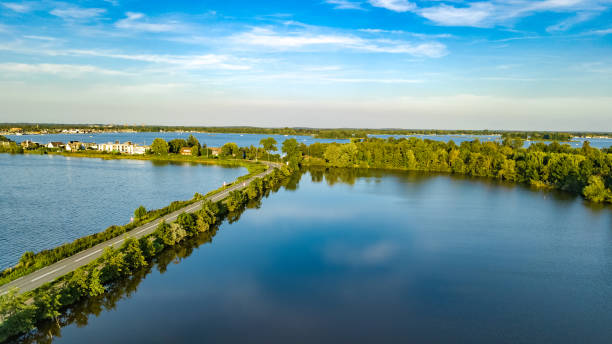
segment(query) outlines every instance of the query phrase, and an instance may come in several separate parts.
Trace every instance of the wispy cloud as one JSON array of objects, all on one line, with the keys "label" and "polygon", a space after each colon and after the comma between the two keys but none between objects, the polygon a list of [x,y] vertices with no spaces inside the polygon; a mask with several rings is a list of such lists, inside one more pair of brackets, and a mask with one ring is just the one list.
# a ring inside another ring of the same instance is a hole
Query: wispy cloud
[{"label": "wispy cloud", "polygon": [[232,37],[232,41],[238,46],[257,46],[277,49],[282,50],[313,49],[347,49],[359,51],[382,53],[403,54],[408,54],[416,56],[433,57],[441,57],[447,54],[446,46],[438,42],[423,42],[417,44],[401,40],[375,39],[370,39],[348,34],[338,33],[320,33],[308,31],[295,31],[284,33],[280,33],[267,28],[254,28],[252,31],[238,34]]},{"label": "wispy cloud", "polygon": [[337,71],[342,69],[342,67],[340,66],[330,65],[332,66],[313,66],[303,67],[304,71],[320,72],[333,71]]},{"label": "wispy cloud", "polygon": [[125,54],[94,50],[71,50],[66,53],[79,56],[93,56],[136,61],[160,64],[170,64],[185,69],[218,68],[228,70],[247,70],[252,69],[250,65],[244,63],[246,59],[241,59],[226,55],[215,54],[197,55],[166,55],[144,54]]},{"label": "wispy cloud", "polygon": [[566,31],[576,25],[588,21],[594,17],[599,13],[593,12],[580,12],[575,15],[554,25],[547,27],[545,31],[552,32],[559,32]]},{"label": "wispy cloud", "polygon": [[325,0],[326,3],[333,5],[335,9],[346,9],[357,10],[361,10],[363,9],[362,4],[364,3],[360,1],[340,0]]},{"label": "wispy cloud", "polygon": [[490,27],[511,24],[514,20],[532,15],[538,12],[556,12],[579,13],[574,17],[566,20],[551,28],[551,30],[564,30],[580,22],[590,19],[599,13],[609,8],[611,3],[609,0],[544,0],[540,1],[522,0],[505,1],[501,0],[475,2],[460,6],[453,6],[445,4],[417,9],[413,11],[437,25],[448,26]]},{"label": "wispy cloud", "polygon": [[356,30],[358,31],[371,34],[389,34],[408,35],[414,37],[425,39],[453,38],[454,36],[450,34],[428,34],[411,32],[400,30],[390,30],[380,29],[365,28]]},{"label": "wispy cloud", "polygon": [[[434,0],[439,4],[432,6],[419,6],[414,2],[406,0],[368,0],[369,6],[381,8],[396,12],[411,12],[429,20],[433,24],[443,26],[460,26],[488,28],[500,25],[510,25],[518,19],[532,15],[539,12],[575,13],[575,15],[549,27],[548,31],[564,31],[577,24],[591,19],[600,13],[610,8],[612,1],[608,0],[504,0],[494,0],[470,2],[460,0],[456,1],[442,1]],[[340,5],[345,0],[326,0],[327,3],[336,4],[336,9],[348,9],[357,4],[362,9],[362,3],[352,3]]]},{"label": "wispy cloud", "polygon": [[172,31],[176,30],[178,26],[176,22],[161,23],[155,22],[150,22],[143,13],[127,12],[126,14],[126,18],[117,21],[115,25],[117,28],[129,30],[151,32],[155,33]]},{"label": "wispy cloud", "polygon": [[56,41],[57,39],[53,37],[44,36],[32,35],[24,35],[23,38],[36,40],[45,41]]},{"label": "wispy cloud", "polygon": [[19,13],[25,13],[30,12],[31,8],[30,4],[25,3],[5,2],[1,2],[0,4],[5,7]]},{"label": "wispy cloud", "polygon": [[397,12],[406,12],[411,11],[417,8],[415,4],[406,0],[369,0],[369,2],[372,6],[382,8]]},{"label": "wispy cloud", "polygon": [[458,8],[444,4],[434,7],[425,8],[418,11],[419,14],[425,18],[439,25],[448,26],[464,26],[485,27],[489,25],[489,21],[494,11],[494,7],[491,3],[483,2],[471,4],[467,7]]},{"label": "wispy cloud", "polygon": [[68,77],[74,77],[93,73],[98,74],[115,76],[122,75],[129,75],[127,73],[120,71],[105,69],[94,66],[88,65],[60,64],[51,64],[47,63],[37,64],[15,63],[0,63],[0,71],[7,74],[17,73],[22,74],[50,74]]},{"label": "wispy cloud", "polygon": [[607,35],[612,34],[612,28],[607,28],[609,29],[592,30],[584,33],[581,35],[588,35],[603,36]]},{"label": "wispy cloud", "polygon": [[65,19],[88,19],[97,17],[105,13],[107,10],[100,8],[90,8],[70,7],[65,8],[57,8],[50,11],[50,14]]},{"label": "wispy cloud", "polygon": [[390,84],[406,84],[423,83],[423,80],[419,79],[412,79],[390,78],[347,78],[330,77],[326,78],[322,78],[322,80],[331,82],[346,83],[369,83]]}]

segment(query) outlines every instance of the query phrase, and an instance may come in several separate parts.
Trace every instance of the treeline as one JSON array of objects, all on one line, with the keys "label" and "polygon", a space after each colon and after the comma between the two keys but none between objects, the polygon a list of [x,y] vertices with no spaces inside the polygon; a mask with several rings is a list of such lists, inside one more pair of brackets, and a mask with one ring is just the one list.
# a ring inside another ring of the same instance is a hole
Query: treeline
[{"label": "treeline", "polygon": [[573,135],[569,133],[559,132],[535,132],[506,132],[501,135],[503,139],[508,139],[517,138],[533,140],[556,141],[571,141],[574,136],[580,136],[578,135]]},{"label": "treeline", "polygon": [[[280,159],[280,155],[270,153],[277,151],[277,141],[271,137],[261,139],[260,142],[261,147],[256,147],[252,145],[248,147],[239,147],[236,143],[230,142],[223,145],[217,155],[213,154],[213,151],[205,145],[200,145],[197,139],[191,134],[187,140],[181,139],[174,139],[168,142],[161,138],[156,138],[153,142],[149,154],[164,156],[170,154],[179,154],[182,148],[186,147],[191,149],[191,155],[196,156],[200,156],[210,158],[217,156],[221,158],[225,158],[249,160],[255,160],[259,159],[271,161],[276,161]],[[293,141],[297,142],[294,138]]]},{"label": "treeline", "polygon": [[612,137],[612,132],[587,132],[583,131],[569,132],[541,131],[480,130],[467,130],[459,129],[455,130],[433,129],[390,129],[344,128],[269,128],[242,126],[216,127],[196,126],[145,126],[123,125],[83,124],[43,124],[21,123],[5,123],[0,125],[0,130],[6,131],[16,127],[28,131],[38,131],[43,129],[52,132],[58,132],[65,129],[108,130],[133,130],[139,132],[186,131],[217,133],[255,134],[270,135],[294,135],[315,136],[321,138],[338,139],[365,138],[369,135],[506,135],[510,137],[515,137],[548,140],[568,141],[567,136],[571,137],[600,136]]},{"label": "treeline", "polygon": [[6,153],[19,154],[23,153],[23,148],[19,145],[13,141],[1,135],[0,136],[0,153]]},{"label": "treeline", "polygon": [[590,147],[587,141],[582,148],[575,149],[566,144],[562,145],[556,142],[550,144],[536,143],[527,148],[522,148],[523,142],[519,139],[506,139],[502,143],[473,141],[463,142],[458,146],[452,141],[444,142],[414,138],[404,139],[383,139],[371,138],[344,144],[331,144],[315,143],[309,146],[299,145],[300,155],[297,159],[305,159],[303,164],[343,167],[394,169],[455,173],[473,176],[490,177],[513,182],[526,183],[544,187],[550,187],[581,194],[587,199],[596,202],[612,202],[612,148],[602,150]]},{"label": "treeline", "polygon": [[91,263],[44,286],[24,295],[20,295],[14,290],[5,295],[0,296],[0,317],[3,321],[0,325],[0,341],[31,331],[38,322],[51,320],[55,322],[66,307],[84,298],[93,297],[103,294],[114,281],[126,278],[152,263],[155,257],[161,254],[164,250],[202,233],[210,231],[225,219],[236,220],[246,205],[256,203],[273,191],[277,191],[291,173],[287,168],[281,168],[263,178],[255,180],[242,190],[232,192],[227,199],[215,203],[207,202],[195,213],[181,213],[174,223],[160,223],[154,233],[139,239],[127,238],[119,249],[106,248],[101,257]]}]

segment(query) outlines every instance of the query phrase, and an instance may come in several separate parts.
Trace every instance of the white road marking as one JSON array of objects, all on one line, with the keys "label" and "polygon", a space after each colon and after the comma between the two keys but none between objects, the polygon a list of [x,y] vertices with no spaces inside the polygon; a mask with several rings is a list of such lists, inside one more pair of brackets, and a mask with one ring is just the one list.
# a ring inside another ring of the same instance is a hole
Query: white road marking
[{"label": "white road marking", "polygon": [[95,254],[102,251],[102,249],[99,249],[91,253],[79,258],[74,261],[77,262],[78,262]]},{"label": "white road marking", "polygon": [[117,241],[106,246],[113,246],[120,243],[126,239],[121,239]]},{"label": "white road marking", "polygon": [[34,282],[49,275],[62,269],[66,266],[64,265],[62,266],[57,268],[53,270],[35,278],[30,281],[33,282]]}]

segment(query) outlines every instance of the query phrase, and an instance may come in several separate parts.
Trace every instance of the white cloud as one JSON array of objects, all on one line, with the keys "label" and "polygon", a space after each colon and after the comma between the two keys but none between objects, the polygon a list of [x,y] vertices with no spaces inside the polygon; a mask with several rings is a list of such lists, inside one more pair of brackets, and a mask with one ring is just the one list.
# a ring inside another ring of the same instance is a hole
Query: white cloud
[{"label": "white cloud", "polygon": [[325,78],[320,79],[324,81],[343,83],[369,83],[392,84],[407,84],[422,83],[424,80],[416,79],[408,79],[390,78],[386,79],[382,78],[340,78],[329,77]]},{"label": "white cloud", "polygon": [[406,0],[369,0],[369,2],[372,6],[377,7],[384,8],[392,11],[399,12],[406,12],[411,11],[417,8],[415,4]]},{"label": "white cloud", "polygon": [[51,11],[50,10],[50,14],[65,19],[87,19],[97,17],[105,13],[107,10],[100,8],[87,8],[71,7],[69,8],[61,8],[63,9],[58,8]]},{"label": "white cloud", "polygon": [[319,72],[332,71],[337,71],[342,69],[342,67],[333,65],[329,66],[315,66],[305,67],[304,70],[307,71]]},{"label": "white cloud", "polygon": [[105,75],[111,75],[115,76],[120,75],[126,75],[129,73],[113,70],[105,69],[89,65],[56,64],[50,64],[46,63],[38,64],[12,63],[0,63],[0,71],[8,74],[12,73],[29,74],[49,74],[73,77],[85,74],[89,74],[93,73]]},{"label": "white cloud", "polygon": [[446,46],[438,42],[425,42],[417,44],[400,40],[372,39],[361,38],[357,36],[338,33],[317,33],[309,31],[297,31],[286,33],[279,33],[268,29],[260,28],[256,28],[251,31],[235,35],[230,39],[238,46],[257,46],[283,50],[314,49],[348,49],[360,51],[381,53],[404,54],[408,54],[416,56],[433,57],[441,57],[447,54]]},{"label": "white cloud", "polygon": [[240,44],[255,45],[276,48],[296,48],[314,45],[351,45],[358,44],[360,39],[356,37],[328,34],[304,34],[300,33],[294,34],[279,34],[269,29],[255,28],[250,32],[242,33],[234,36],[234,40]]},{"label": "white cloud", "polygon": [[154,23],[148,22],[146,17],[143,13],[127,12],[126,14],[126,18],[116,22],[115,26],[122,29],[139,31],[152,32],[165,32],[172,31],[176,30],[178,26],[176,22],[164,23]]},{"label": "white cloud", "polygon": [[612,34],[612,28],[608,28],[610,29],[593,30],[585,33],[582,35],[590,35],[603,36],[607,35]]},{"label": "white cloud", "polygon": [[552,32],[566,31],[576,25],[589,20],[596,16],[598,13],[588,12],[581,12],[573,16],[554,25],[547,27],[545,31]]},{"label": "white cloud", "polygon": [[31,35],[25,35],[22,37],[29,39],[47,41],[56,41],[56,38],[52,37],[45,36]]},{"label": "white cloud", "polygon": [[217,68],[227,70],[247,70],[252,69],[250,65],[244,63],[246,59],[241,59],[226,55],[213,54],[199,55],[167,55],[145,54],[124,54],[105,51],[93,50],[70,50],[65,53],[80,56],[93,56],[136,61],[161,64],[170,64],[185,69]]},{"label": "white cloud", "polygon": [[30,11],[31,10],[31,6],[29,4],[23,3],[6,2],[2,2],[1,5],[14,11],[20,13],[25,13]]},{"label": "white cloud", "polygon": [[535,13],[548,11],[564,13],[578,13],[575,17],[550,27],[551,31],[564,30],[580,22],[591,19],[597,14],[609,8],[611,2],[607,0],[546,0],[542,1],[522,0],[507,1],[503,0],[491,0],[470,3],[462,6],[453,6],[443,3],[436,6],[415,9],[414,12],[438,25],[449,26],[492,27],[498,25],[508,25],[517,19],[529,16]]},{"label": "white cloud", "polygon": [[335,5],[334,8],[337,9],[349,9],[362,10],[362,2],[351,1],[347,0],[325,0],[326,3],[330,4]]},{"label": "white cloud", "polygon": [[371,34],[389,34],[408,35],[419,38],[426,39],[452,38],[454,36],[450,34],[427,34],[411,32],[400,30],[389,30],[381,29],[366,28],[362,29],[358,29],[358,31]]},{"label": "white cloud", "polygon": [[248,70],[252,68],[251,63],[259,62],[257,59],[245,58],[241,58],[230,55],[222,54],[186,55],[170,55],[148,54],[127,54],[118,52],[102,50],[90,50],[74,49],[58,50],[42,48],[17,46],[6,44],[0,44],[0,51],[9,51],[22,54],[35,55],[60,56],[72,56],[79,57],[88,56],[127,60],[143,62],[154,64],[167,64],[183,69],[205,69],[240,70]]},{"label": "white cloud", "polygon": [[448,26],[465,26],[484,27],[489,25],[488,21],[496,9],[494,7],[491,3],[483,2],[470,4],[470,7],[458,8],[444,4],[439,6],[421,9],[418,13],[422,16],[439,25]]}]

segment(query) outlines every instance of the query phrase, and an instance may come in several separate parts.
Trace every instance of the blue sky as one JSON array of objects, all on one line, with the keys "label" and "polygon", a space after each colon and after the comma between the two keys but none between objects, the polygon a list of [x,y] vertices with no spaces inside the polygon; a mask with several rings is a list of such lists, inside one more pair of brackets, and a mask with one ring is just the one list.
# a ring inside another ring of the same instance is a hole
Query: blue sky
[{"label": "blue sky", "polygon": [[238,1],[176,1],[168,2],[116,0],[63,2],[59,1],[0,1],[0,121],[153,124],[291,126],[586,130],[612,130],[612,0],[486,0],[482,1],[444,0],[411,1],[403,0]]}]

